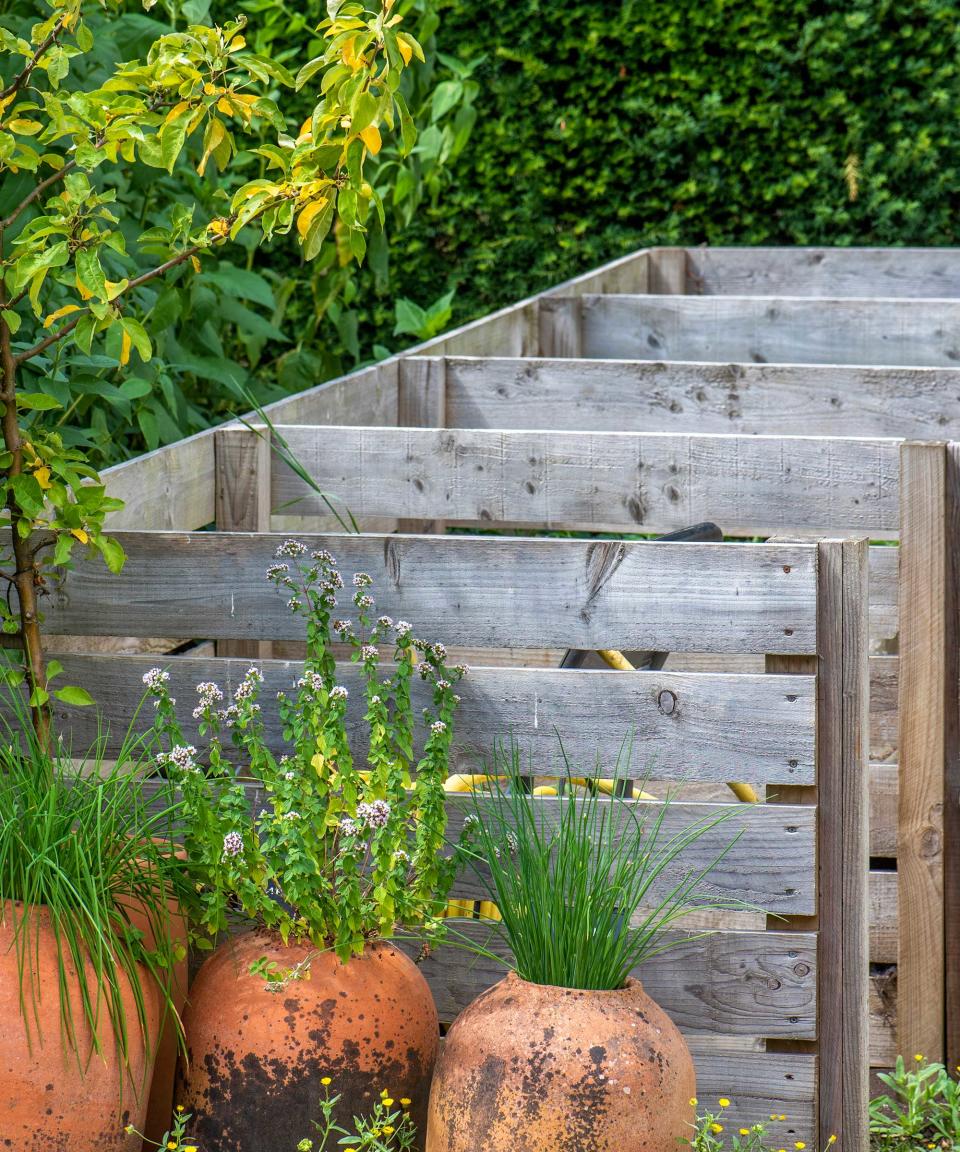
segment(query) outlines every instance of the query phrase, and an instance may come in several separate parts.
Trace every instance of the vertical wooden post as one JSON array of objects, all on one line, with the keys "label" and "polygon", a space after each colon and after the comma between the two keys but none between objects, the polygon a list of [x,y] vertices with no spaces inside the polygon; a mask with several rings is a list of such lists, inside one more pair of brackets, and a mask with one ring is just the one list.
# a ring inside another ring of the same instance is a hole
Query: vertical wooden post
[{"label": "vertical wooden post", "polygon": [[901,447],[901,531],[899,565],[899,777],[898,862],[899,933],[898,970],[898,1050],[908,1058],[919,1052],[931,1060],[943,1060],[945,1019],[943,836],[946,707],[947,487],[946,446],[942,443],[905,442]]},{"label": "vertical wooden post", "polygon": [[[397,427],[442,428],[446,426],[446,360],[441,357],[411,358],[399,362]],[[408,533],[444,533],[445,524],[438,520],[427,521],[403,519],[397,521],[397,531]]]},{"label": "vertical wooden post", "polygon": [[[267,429],[262,429],[260,435],[245,427],[231,427],[215,430],[215,504],[216,528],[220,531],[262,532],[270,530],[271,494],[270,470],[271,454]],[[269,658],[272,652],[270,641],[244,640],[221,640],[216,643],[217,656],[247,658]]]},{"label": "vertical wooden post", "polygon": [[837,1135],[845,1152],[868,1152],[868,923],[867,890],[869,857],[867,772],[868,728],[868,695],[867,540],[823,540],[818,546],[818,671],[817,704],[819,992],[818,1007],[819,1092],[818,1097],[818,1147],[825,1148],[831,1135]]},{"label": "vertical wooden post", "polygon": [[948,1068],[956,1068],[960,1063],[960,702],[957,695],[960,690],[960,593],[957,588],[960,577],[960,443],[949,443],[946,450],[947,548],[945,610],[945,666],[946,698],[944,732],[944,898],[946,1042]]},{"label": "vertical wooden post", "polygon": [[582,356],[582,298],[575,296],[540,299],[539,307],[539,356],[554,358],[578,358]]},{"label": "vertical wooden post", "polygon": [[657,248],[650,251],[649,293],[654,294],[674,294],[681,295],[687,293],[687,262],[685,248]]}]

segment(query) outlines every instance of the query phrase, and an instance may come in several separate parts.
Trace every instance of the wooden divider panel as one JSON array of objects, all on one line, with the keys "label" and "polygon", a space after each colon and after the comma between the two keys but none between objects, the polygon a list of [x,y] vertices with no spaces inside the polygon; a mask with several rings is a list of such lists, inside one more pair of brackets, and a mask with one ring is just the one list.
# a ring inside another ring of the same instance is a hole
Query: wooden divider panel
[{"label": "wooden divider panel", "polygon": [[587,357],[647,360],[721,361],[954,367],[960,354],[960,300],[860,299],[805,299],[800,297],[586,296],[581,299],[582,354]]},{"label": "wooden divider panel", "polygon": [[[685,249],[685,285],[678,290],[696,294],[838,297],[904,297],[935,298],[960,296],[960,250],[947,248],[810,248],[799,247],[709,248]],[[653,249],[650,256],[658,259],[664,250]]]},{"label": "wooden divider panel", "polygon": [[[431,359],[433,373],[446,381],[446,426],[457,428],[542,429],[583,433],[592,431],[770,435],[942,438],[949,429],[960,429],[960,369],[816,365],[574,359],[452,357]],[[410,371],[420,358],[409,358],[403,367]]]},{"label": "wooden divider panel", "polygon": [[[397,429],[295,426],[279,430],[308,472],[323,489],[341,494],[355,516],[398,516],[490,523],[528,523],[540,527],[667,531],[682,527],[708,514],[731,534],[751,535],[791,529],[847,531],[896,536],[899,520],[899,441],[887,439],[739,436],[409,428]],[[275,459],[272,471],[273,505],[293,503],[301,515],[324,510],[317,496],[281,461]]]}]

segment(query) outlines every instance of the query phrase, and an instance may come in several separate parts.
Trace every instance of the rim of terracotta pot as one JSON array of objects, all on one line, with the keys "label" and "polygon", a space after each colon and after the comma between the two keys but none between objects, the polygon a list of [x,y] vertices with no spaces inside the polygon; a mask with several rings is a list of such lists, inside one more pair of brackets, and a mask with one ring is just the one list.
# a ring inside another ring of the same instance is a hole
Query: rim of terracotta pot
[{"label": "rim of terracotta pot", "polygon": [[627,991],[643,991],[642,981],[630,975],[625,984],[613,989],[590,989],[574,988],[563,985],[545,984],[528,980],[520,976],[516,969],[511,969],[503,981],[534,989],[541,989],[547,992],[559,993],[571,995],[599,997],[610,996]]}]

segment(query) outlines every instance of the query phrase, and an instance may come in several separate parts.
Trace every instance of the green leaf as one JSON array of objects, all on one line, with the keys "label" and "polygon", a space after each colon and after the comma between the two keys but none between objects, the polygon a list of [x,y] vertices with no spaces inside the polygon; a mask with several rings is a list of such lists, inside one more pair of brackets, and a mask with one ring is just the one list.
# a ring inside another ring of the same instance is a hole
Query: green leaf
[{"label": "green leaf", "polygon": [[417,336],[425,326],[427,318],[423,308],[406,298],[399,298],[395,304],[396,322],[393,331],[394,336],[407,334]]},{"label": "green leaf", "polygon": [[75,261],[78,277],[88,292],[102,299],[106,299],[107,293],[104,275],[100,262],[98,251],[94,248],[82,248],[77,251]]},{"label": "green leaf", "polygon": [[49,693],[39,686],[36,686],[29,697],[28,703],[31,708],[38,708],[42,707],[49,701],[50,697]]},{"label": "green leaf", "polygon": [[124,331],[128,334],[135,349],[144,361],[149,361],[153,353],[150,339],[142,324],[131,317],[124,316],[121,320],[121,325]]},{"label": "green leaf", "polygon": [[444,81],[437,85],[433,92],[431,110],[431,118],[433,122],[440,120],[444,115],[457,105],[463,94],[462,84],[458,81]]},{"label": "green leaf", "polygon": [[21,322],[21,318],[19,314],[10,309],[1,309],[0,314],[9,329],[11,334],[16,334],[20,328]]},{"label": "green leaf", "polygon": [[122,570],[126,557],[125,553],[121,545],[113,538],[102,536],[94,537],[94,544],[100,552],[108,568],[112,573],[117,574]]},{"label": "green leaf", "polygon": [[46,674],[48,682],[55,678],[63,672],[63,666],[57,659],[52,659],[47,663]]},{"label": "green leaf", "polygon": [[16,399],[17,407],[23,409],[44,411],[62,408],[62,404],[53,397],[45,393],[17,393]]},{"label": "green leaf", "polygon": [[65,686],[54,691],[53,695],[59,700],[64,703],[72,706],[83,707],[94,705],[94,700],[86,690],[78,686]]}]

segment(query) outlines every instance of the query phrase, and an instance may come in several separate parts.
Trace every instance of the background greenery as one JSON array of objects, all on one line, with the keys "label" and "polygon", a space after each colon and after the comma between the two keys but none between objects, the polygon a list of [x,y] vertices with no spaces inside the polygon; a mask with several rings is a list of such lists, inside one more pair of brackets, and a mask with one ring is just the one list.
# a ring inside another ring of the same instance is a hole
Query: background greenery
[{"label": "background greenery", "polygon": [[[264,403],[331,377],[641,246],[655,244],[956,244],[960,137],[955,109],[960,86],[960,0],[617,0],[551,3],[546,0],[397,0],[409,27],[424,43],[428,61],[403,79],[420,134],[413,159],[401,172],[392,146],[377,157],[375,184],[391,191],[385,233],[370,234],[367,261],[360,271],[332,247],[309,267],[291,237],[205,263],[203,275],[157,289],[149,326],[157,352],[150,364],[89,363],[70,383],[86,396],[64,416],[65,438],[81,441],[101,465],[188,434],[245,406],[241,389],[250,388]],[[96,38],[93,67],[138,54],[160,30],[246,14],[250,44],[280,62],[313,55],[316,23],[326,11],[322,0],[161,0],[148,11],[129,0],[116,13],[90,5]],[[134,165],[118,179],[117,196],[147,228],[172,197],[212,216],[221,202],[186,157],[170,177]],[[34,21],[42,0],[0,0],[0,19],[7,25]],[[220,191],[257,173],[241,156]],[[41,364],[45,387],[56,387],[58,364]],[[9,179],[0,190],[0,212],[18,190]]]}]

